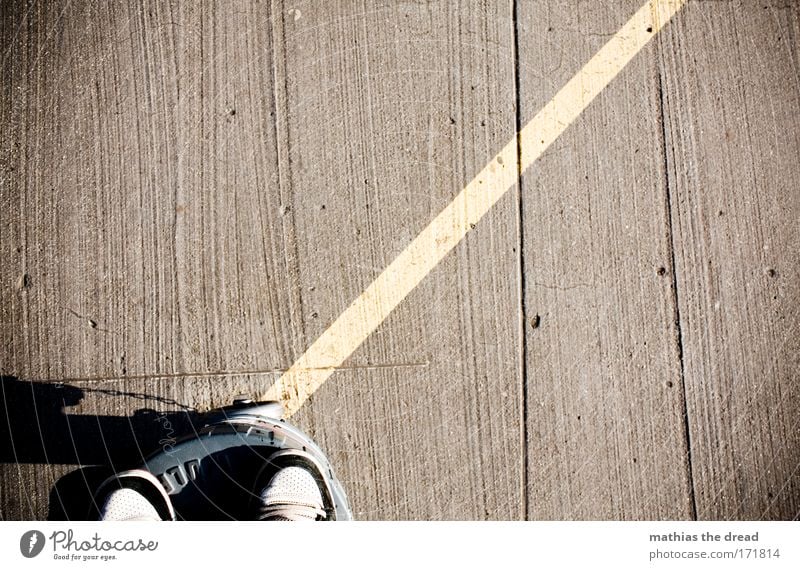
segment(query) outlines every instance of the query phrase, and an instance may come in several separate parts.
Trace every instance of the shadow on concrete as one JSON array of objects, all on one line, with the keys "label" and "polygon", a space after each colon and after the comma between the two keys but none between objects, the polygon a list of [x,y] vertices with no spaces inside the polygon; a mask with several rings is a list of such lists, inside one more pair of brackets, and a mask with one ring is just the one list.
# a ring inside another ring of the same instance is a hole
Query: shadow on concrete
[{"label": "shadow on concrete", "polygon": [[173,412],[160,412],[144,407],[127,416],[67,414],[66,409],[79,403],[87,392],[100,392],[107,396],[123,398],[138,398],[144,401],[164,401],[156,397],[105,389],[83,388],[61,383],[21,381],[13,376],[0,376],[0,463],[73,464],[80,467],[57,481],[50,495],[49,520],[83,519],[91,502],[92,490],[111,473],[141,465],[147,456],[174,442],[177,437],[195,431],[198,415],[193,409],[172,402],[185,409]]}]

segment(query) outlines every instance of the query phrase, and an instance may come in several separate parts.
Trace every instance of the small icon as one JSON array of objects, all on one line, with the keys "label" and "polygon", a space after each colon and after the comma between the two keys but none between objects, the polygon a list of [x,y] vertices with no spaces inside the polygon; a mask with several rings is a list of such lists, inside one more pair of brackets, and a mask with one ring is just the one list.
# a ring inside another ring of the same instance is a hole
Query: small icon
[{"label": "small icon", "polygon": [[20,550],[23,556],[27,558],[32,558],[38,555],[43,549],[45,545],[45,537],[43,533],[37,530],[32,530],[24,533],[20,540]]}]

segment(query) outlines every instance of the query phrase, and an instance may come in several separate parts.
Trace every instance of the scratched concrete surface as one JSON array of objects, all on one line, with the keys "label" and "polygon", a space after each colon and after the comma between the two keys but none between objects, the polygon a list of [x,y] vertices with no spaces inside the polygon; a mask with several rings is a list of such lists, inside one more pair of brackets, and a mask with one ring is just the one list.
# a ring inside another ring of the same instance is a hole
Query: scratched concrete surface
[{"label": "scratched concrete surface", "polygon": [[[263,393],[488,161],[633,14],[644,0],[485,2],[53,2],[4,0],[1,23],[0,158],[0,519],[74,517],[62,493],[135,461],[207,410],[241,393]],[[800,4],[783,0],[692,1],[652,40],[452,253],[448,255],[292,419],[328,452],[361,519],[798,519],[800,506]]]}]

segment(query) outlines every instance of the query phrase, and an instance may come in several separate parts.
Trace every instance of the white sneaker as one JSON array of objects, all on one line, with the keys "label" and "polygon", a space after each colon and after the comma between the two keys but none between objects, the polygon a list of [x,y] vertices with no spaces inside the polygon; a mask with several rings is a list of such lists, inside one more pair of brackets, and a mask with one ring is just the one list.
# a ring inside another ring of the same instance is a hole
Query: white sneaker
[{"label": "white sneaker", "polygon": [[322,493],[313,474],[307,469],[301,466],[293,465],[278,470],[270,479],[259,495],[260,504],[257,520],[276,521],[308,521],[325,520],[326,514],[324,507]]},{"label": "white sneaker", "polygon": [[150,521],[175,520],[175,513],[168,495],[156,478],[147,471],[138,469],[118,473],[106,480],[98,489],[95,502],[99,507],[99,521]]}]

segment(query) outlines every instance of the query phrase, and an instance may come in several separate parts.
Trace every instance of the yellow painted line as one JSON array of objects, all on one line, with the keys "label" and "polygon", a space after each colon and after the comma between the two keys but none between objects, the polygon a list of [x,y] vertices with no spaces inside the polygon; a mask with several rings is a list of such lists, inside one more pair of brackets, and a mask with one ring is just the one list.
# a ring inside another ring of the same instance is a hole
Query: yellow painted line
[{"label": "yellow painted line", "polygon": [[[287,416],[294,414],[303,404],[366,339],[441,260],[450,252],[493,206],[518,181],[517,142],[516,136],[476,175],[456,197],[367,288],[276,382],[260,400],[282,400]],[[520,167],[523,171],[536,161],[683,5],[687,0],[650,0],[624,25],[518,134],[521,154]]]}]

